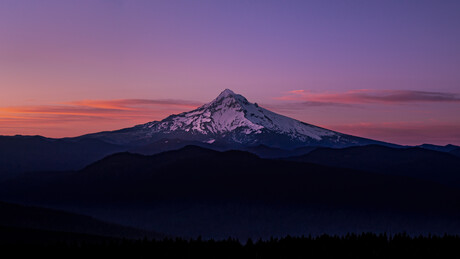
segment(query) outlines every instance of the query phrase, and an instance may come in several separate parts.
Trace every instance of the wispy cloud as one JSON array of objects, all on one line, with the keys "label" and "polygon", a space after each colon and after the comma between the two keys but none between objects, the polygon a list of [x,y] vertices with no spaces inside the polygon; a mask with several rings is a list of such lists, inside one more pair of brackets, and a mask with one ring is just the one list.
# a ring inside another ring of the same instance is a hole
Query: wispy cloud
[{"label": "wispy cloud", "polygon": [[136,110],[140,107],[151,106],[159,106],[157,105],[172,107],[195,108],[198,106],[202,105],[202,103],[193,101],[172,99],[156,99],[158,100],[150,99],[118,99],[114,100],[83,100],[66,103],[69,105],[106,109],[117,110]]},{"label": "wispy cloud", "polygon": [[106,130],[129,126],[154,120],[159,120],[173,113],[178,113],[196,108],[203,103],[185,100],[163,99],[117,99],[115,100],[81,100],[64,103],[48,105],[26,105],[18,106],[0,107],[0,134],[15,134],[23,132],[10,132],[15,129],[30,129],[26,133],[33,132],[33,134],[43,134],[47,128],[54,127],[62,128],[64,136],[71,134],[77,135],[96,130]]},{"label": "wispy cloud", "polygon": [[414,145],[426,143],[447,144],[460,143],[460,125],[453,123],[439,123],[433,124],[421,121],[422,122],[366,122],[332,125],[323,125],[324,127],[341,132],[363,137],[366,137],[390,142],[410,145]]},{"label": "wispy cloud", "polygon": [[261,104],[263,107],[276,112],[281,113],[287,112],[288,113],[293,112],[291,111],[301,110],[305,108],[316,107],[330,106],[341,107],[349,107],[352,105],[350,104],[338,103],[328,102],[306,101],[293,101],[291,102],[273,103]]},{"label": "wispy cloud", "polygon": [[382,90],[361,89],[342,92],[326,92],[320,93],[303,90],[296,90],[290,91],[285,95],[274,99],[289,101],[295,101],[304,103],[304,105],[309,104],[317,106],[321,104],[326,105],[349,104],[369,104],[373,103],[384,104],[422,103],[430,102],[449,103],[460,103],[460,94],[443,92],[416,91],[408,90]]},{"label": "wispy cloud", "polygon": [[30,105],[3,107],[0,107],[1,118],[15,118],[19,117],[24,118],[29,118],[30,116],[47,115],[58,115],[81,116],[93,117],[132,116],[142,116],[151,114],[161,110],[167,109],[171,111],[191,109],[198,107],[202,103],[182,100],[160,100],[138,99],[121,99],[117,100],[83,100],[54,105]]}]

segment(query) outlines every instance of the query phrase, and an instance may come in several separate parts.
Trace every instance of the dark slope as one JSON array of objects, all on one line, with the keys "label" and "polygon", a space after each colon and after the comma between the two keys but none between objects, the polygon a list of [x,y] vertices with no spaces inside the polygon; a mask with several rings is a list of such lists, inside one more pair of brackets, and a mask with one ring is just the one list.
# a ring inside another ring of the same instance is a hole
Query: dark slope
[{"label": "dark slope", "polygon": [[419,148],[393,148],[376,145],[345,148],[343,149],[319,148],[305,155],[288,159],[294,161],[299,161],[324,165],[360,170],[377,173],[415,177],[421,179],[425,179],[453,186],[460,187],[460,159],[446,152],[441,152]]},{"label": "dark slope", "polygon": [[244,147],[236,145],[228,145],[228,143],[215,142],[211,144],[203,142],[186,140],[182,139],[172,138],[165,138],[160,140],[144,145],[133,147],[127,150],[128,152],[133,153],[145,155],[153,155],[169,151],[178,150],[191,145],[213,150],[220,151],[225,151],[233,149],[239,149]]},{"label": "dark slope", "polygon": [[458,157],[460,157],[460,148],[456,148],[458,149],[455,149],[449,152],[449,153]]},{"label": "dark slope", "polygon": [[450,144],[444,146],[429,144],[424,144],[417,146],[418,147],[430,150],[442,152],[446,152],[448,153],[455,149],[460,148],[459,146],[457,146]]},{"label": "dark slope", "polygon": [[257,145],[259,146],[255,146],[242,148],[243,151],[249,152],[255,154],[260,157],[263,158],[271,159],[276,158],[283,158],[302,155],[307,154],[315,149],[315,147],[304,147],[292,149],[282,149],[270,147],[263,145]]},{"label": "dark slope", "polygon": [[263,145],[250,146],[238,145],[235,144],[231,145],[217,140],[211,144],[195,141],[189,141],[178,139],[167,138],[142,146],[130,148],[128,152],[146,155],[153,155],[168,151],[177,150],[191,145],[213,150],[218,151],[240,150],[252,153],[262,158],[283,158],[307,154],[316,148],[314,147],[304,147],[292,149],[284,149],[271,147]]},{"label": "dark slope", "polygon": [[136,229],[130,227],[126,227],[101,221],[88,216],[80,215],[52,209],[29,206],[0,202],[0,226],[3,229],[10,229],[14,228],[31,231],[50,231],[70,233],[81,234],[87,234],[103,236],[132,238],[155,237],[162,237],[162,235]]},{"label": "dark slope", "polygon": [[200,235],[225,238],[229,235],[241,237],[266,237],[272,235],[338,233],[370,231],[407,231],[413,233],[443,232],[460,233],[459,217],[460,213],[460,194],[458,190],[434,183],[407,177],[375,174],[351,170],[297,162],[261,159],[252,154],[239,151],[218,152],[197,147],[189,146],[180,150],[167,152],[152,156],[146,156],[127,153],[114,154],[95,163],[78,172],[60,178],[46,177],[41,181],[28,181],[24,178],[9,181],[0,185],[0,195],[11,200],[71,209],[120,223],[149,228],[172,235]]},{"label": "dark slope", "polygon": [[[49,258],[49,252],[50,246],[56,246],[55,249],[62,249],[64,244],[70,245],[71,244],[76,247],[82,244],[101,245],[107,244],[110,242],[120,241],[122,240],[114,237],[101,236],[88,234],[69,232],[38,229],[33,228],[11,227],[0,226],[0,244],[4,253],[14,253],[17,258],[24,258],[35,257],[39,251],[36,250],[38,246],[42,245],[43,249],[47,249],[48,252],[45,258]],[[32,245],[34,249],[15,251],[11,251],[17,246],[23,248],[27,245]],[[54,258],[63,258],[62,253],[60,256]],[[53,251],[58,254],[58,251]],[[66,255],[67,259],[70,256]]]},{"label": "dark slope", "polygon": [[108,155],[123,150],[120,146],[109,144],[99,140],[91,139],[52,139],[39,136],[0,136],[0,180],[5,179],[20,173],[34,171],[42,171],[77,170]]}]

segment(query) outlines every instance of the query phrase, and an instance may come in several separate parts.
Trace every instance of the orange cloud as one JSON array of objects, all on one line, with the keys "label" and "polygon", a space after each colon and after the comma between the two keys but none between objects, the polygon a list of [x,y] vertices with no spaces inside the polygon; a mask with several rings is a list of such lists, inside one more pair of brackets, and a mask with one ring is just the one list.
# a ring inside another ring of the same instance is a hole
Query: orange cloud
[{"label": "orange cloud", "polygon": [[82,100],[54,105],[28,105],[20,106],[0,107],[0,134],[39,134],[56,137],[62,137],[72,135],[79,135],[91,132],[129,127],[138,124],[150,121],[162,119],[173,113],[178,113],[198,107],[202,103],[184,100],[120,99],[115,100]]},{"label": "orange cloud", "polygon": [[142,110],[143,107],[157,105],[177,107],[189,108],[193,109],[203,104],[202,103],[190,101],[183,100],[165,99],[158,100],[146,99],[118,99],[114,100],[83,100],[71,102],[67,104],[72,105],[87,107],[106,109],[117,110],[132,110],[130,111],[138,110]]},{"label": "orange cloud", "polygon": [[173,110],[192,109],[198,107],[202,103],[188,101],[176,100],[154,100],[132,99],[122,99],[118,100],[87,100],[77,101],[61,104],[63,105],[33,105],[4,107],[0,107],[1,118],[10,117],[17,117],[11,114],[33,115],[40,114],[85,116],[94,117],[106,117],[123,115],[136,116],[142,116],[150,113],[154,113],[159,110],[168,109]]}]

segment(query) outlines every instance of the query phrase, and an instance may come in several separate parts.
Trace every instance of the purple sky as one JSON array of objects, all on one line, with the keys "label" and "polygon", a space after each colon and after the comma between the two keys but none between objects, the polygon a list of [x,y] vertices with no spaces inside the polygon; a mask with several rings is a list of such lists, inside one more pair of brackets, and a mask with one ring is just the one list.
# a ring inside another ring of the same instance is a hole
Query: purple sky
[{"label": "purple sky", "polygon": [[351,134],[404,144],[433,143],[437,144],[460,143],[460,1],[216,1],[129,1],[1,0],[0,6],[0,134],[39,134],[52,137],[74,136],[95,131],[116,129],[163,118],[170,113],[183,112],[214,98],[227,87],[277,112],[314,124]]}]

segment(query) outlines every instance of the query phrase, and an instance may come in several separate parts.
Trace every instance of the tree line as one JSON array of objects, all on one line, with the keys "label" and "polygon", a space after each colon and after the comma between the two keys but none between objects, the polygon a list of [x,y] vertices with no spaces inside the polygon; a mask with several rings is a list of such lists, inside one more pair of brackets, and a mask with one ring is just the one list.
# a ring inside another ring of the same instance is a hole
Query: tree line
[{"label": "tree line", "polygon": [[459,258],[460,236],[445,235],[441,236],[412,236],[405,234],[388,235],[384,234],[364,233],[362,234],[350,234],[343,236],[324,235],[315,237],[309,236],[296,237],[272,238],[265,240],[248,240],[244,242],[231,238],[225,240],[169,238],[158,240],[141,239],[137,240],[112,238],[92,240],[72,240],[35,244],[31,243],[27,244],[19,242],[15,243],[0,243],[1,253],[11,253],[18,258],[44,256],[48,258],[180,258],[249,258],[254,259],[271,258],[275,259],[294,258],[395,258],[399,257],[412,258]]}]

